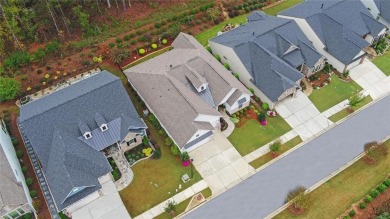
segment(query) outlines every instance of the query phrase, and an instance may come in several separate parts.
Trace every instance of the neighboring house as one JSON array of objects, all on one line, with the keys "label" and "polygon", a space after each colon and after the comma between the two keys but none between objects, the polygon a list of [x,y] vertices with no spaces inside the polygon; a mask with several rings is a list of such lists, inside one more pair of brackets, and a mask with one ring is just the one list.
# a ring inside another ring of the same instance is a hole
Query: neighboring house
[{"label": "neighboring house", "polygon": [[30,196],[28,186],[26,185],[25,178],[23,174],[10,137],[2,120],[0,118],[0,218],[5,219],[9,219],[18,218],[26,213],[30,212],[34,209],[32,204],[32,200]]},{"label": "neighboring house", "polygon": [[308,0],[278,14],[279,17],[294,19],[312,42],[316,49],[326,57],[328,62],[340,72],[344,72],[363,62],[366,55],[365,49],[378,39],[384,35],[386,31],[386,27],[375,19],[370,13],[368,9],[359,1],[341,0],[335,0],[331,1],[325,0]]},{"label": "neighboring house", "polygon": [[110,174],[111,168],[104,154],[103,150],[111,146],[126,150],[142,143],[142,138],[146,133],[146,126],[137,113],[120,79],[106,71],[85,77],[81,80],[41,98],[20,106],[19,127],[27,148],[31,145],[37,158],[57,210],[66,212],[70,214],[87,204],[102,196],[101,192],[102,184],[112,179]]},{"label": "neighboring house", "polygon": [[273,108],[274,103],[290,95],[293,95],[300,87],[300,81],[304,76],[309,76],[323,68],[325,61],[323,56],[319,54],[296,23],[295,21],[268,15],[262,12],[257,11],[252,13],[247,17],[248,23],[220,35],[210,40],[209,45],[212,49],[213,53],[220,55],[222,62],[229,64],[234,73],[239,74],[239,78],[246,86],[254,89],[256,95],[269,104]]},{"label": "neighboring house", "polygon": [[388,0],[361,0],[362,2],[370,12],[375,19],[376,17],[376,19],[387,27],[387,29],[390,29],[390,1]]},{"label": "neighboring house", "polygon": [[191,36],[181,32],[172,44],[174,49],[145,62],[126,70],[125,73],[130,83],[137,92],[148,108],[156,117],[168,134],[179,147],[182,150],[190,150],[206,142],[212,138],[215,129],[220,129],[220,121],[221,115],[218,111],[218,106],[224,106],[229,113],[233,113],[249,105],[250,99],[250,92],[224,67],[202,46]]}]

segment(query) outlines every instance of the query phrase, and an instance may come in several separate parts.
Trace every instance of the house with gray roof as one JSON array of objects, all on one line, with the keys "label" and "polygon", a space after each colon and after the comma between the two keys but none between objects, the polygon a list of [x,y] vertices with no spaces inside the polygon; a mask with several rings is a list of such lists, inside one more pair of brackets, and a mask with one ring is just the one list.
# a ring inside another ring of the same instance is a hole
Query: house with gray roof
[{"label": "house with gray roof", "polygon": [[65,210],[69,214],[86,204],[100,197],[102,179],[110,176],[111,168],[103,152],[107,147],[118,147],[123,150],[140,144],[145,133],[146,125],[137,113],[120,79],[106,71],[102,71],[81,80],[41,98],[20,106],[19,127],[26,145],[31,145],[40,165],[56,207],[59,212]]},{"label": "house with gray roof", "polygon": [[233,113],[249,105],[251,93],[223,66],[201,45],[191,36],[181,32],[172,44],[173,49],[165,53],[126,70],[125,73],[130,83],[144,102],[150,111],[154,114],[173,141],[182,150],[191,150],[211,139],[215,131],[220,129],[220,122],[221,114],[218,110],[218,106],[224,106],[227,112]]},{"label": "house with gray roof", "polygon": [[344,72],[363,62],[366,55],[365,49],[378,39],[384,35],[386,31],[386,27],[374,18],[370,12],[360,0],[335,0],[331,1],[323,0],[307,0],[291,8],[284,10],[277,15],[280,17],[294,19],[307,36],[313,43],[314,47],[323,55],[326,57],[328,62],[340,72]]},{"label": "house with gray roof", "polygon": [[361,0],[361,1],[370,12],[374,18],[375,18],[380,22],[386,26],[389,31],[390,27],[390,1],[386,0]]},{"label": "house with gray roof", "polygon": [[228,63],[231,69],[239,75],[239,78],[246,86],[254,89],[256,95],[260,97],[264,102],[268,102],[271,107],[278,101],[288,96],[293,95],[300,87],[300,81],[304,76],[308,76],[322,69],[324,65],[324,58],[315,48],[296,23],[295,21],[268,15],[263,12],[255,11],[247,16],[248,23],[247,23],[227,32],[223,33],[209,41],[209,45],[212,49],[213,53],[220,55],[222,63]]},{"label": "house with gray roof", "polygon": [[22,172],[14,147],[12,143],[11,138],[6,127],[5,123],[0,119],[0,218],[5,219],[18,218],[25,214],[33,211],[34,209],[32,204],[32,200],[30,196],[28,187],[26,184],[24,175]]}]

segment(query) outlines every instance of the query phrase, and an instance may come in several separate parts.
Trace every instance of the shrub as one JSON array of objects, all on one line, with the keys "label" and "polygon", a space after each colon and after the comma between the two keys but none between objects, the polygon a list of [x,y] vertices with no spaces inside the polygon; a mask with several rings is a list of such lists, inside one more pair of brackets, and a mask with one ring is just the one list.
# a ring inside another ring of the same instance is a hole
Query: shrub
[{"label": "shrub", "polygon": [[228,70],[230,70],[230,67],[228,63],[224,63],[224,67]]},{"label": "shrub", "polygon": [[247,89],[253,94],[254,94],[254,89],[252,88]]},{"label": "shrub", "polygon": [[21,80],[26,80],[27,79],[27,75],[22,75],[21,78]]},{"label": "shrub", "polygon": [[374,190],[371,190],[370,194],[369,194],[372,198],[376,198],[379,194],[379,193],[376,189],[372,189]]},{"label": "shrub", "polygon": [[131,39],[130,35],[125,35],[123,38],[123,40],[128,41]]},{"label": "shrub", "polygon": [[365,156],[369,159],[373,160],[375,162],[384,159],[387,155],[388,154],[387,147],[377,142],[370,142],[364,145],[364,150],[366,154]]},{"label": "shrub", "polygon": [[38,74],[38,75],[42,73],[42,70],[40,69],[38,69],[36,73]]},{"label": "shrub", "polygon": [[23,219],[32,219],[32,217],[33,217],[31,212],[26,213],[24,216],[23,214]]},{"label": "shrub", "polygon": [[349,213],[350,218],[351,217],[354,217],[356,213],[355,210],[351,210]]},{"label": "shrub", "polygon": [[152,156],[153,159],[160,159],[161,157],[161,150],[159,149],[155,149]]},{"label": "shrub", "polygon": [[24,154],[22,150],[21,151],[20,149],[16,151],[16,154],[17,158],[22,158]]},{"label": "shrub", "polygon": [[162,44],[165,44],[163,45],[167,44],[168,40],[167,42],[167,39],[163,39],[162,42]]},{"label": "shrub", "polygon": [[211,53],[212,53],[212,50],[210,46],[206,46],[206,50]]},{"label": "shrub", "polygon": [[32,58],[30,54],[26,52],[22,52],[18,51],[20,52],[15,52],[9,55],[8,58],[5,59],[3,63],[4,68],[9,69],[17,69],[30,63]]},{"label": "shrub", "polygon": [[384,182],[384,184],[388,187],[390,187],[390,179],[386,179]]},{"label": "shrub", "polygon": [[171,200],[169,200],[166,204],[165,208],[164,206],[164,211],[169,214],[172,215],[174,215],[176,211],[176,205],[177,205],[175,201]]},{"label": "shrub", "polygon": [[371,202],[373,198],[369,195],[367,195],[364,199],[364,200],[366,203],[370,203]]},{"label": "shrub", "polygon": [[13,146],[17,146],[19,143],[18,139],[16,138],[12,138],[11,142],[12,141]]},{"label": "shrub", "polygon": [[26,174],[28,170],[29,169],[25,166],[24,165],[21,169],[23,174]]},{"label": "shrub", "polygon": [[139,49],[139,51],[138,51],[140,55],[141,55],[145,54],[145,49]]},{"label": "shrub", "polygon": [[245,12],[248,13],[250,11],[249,7],[244,7]]},{"label": "shrub", "polygon": [[173,140],[171,138],[167,137],[165,140],[165,145],[170,146],[173,144]]},{"label": "shrub", "polygon": [[366,208],[366,204],[364,202],[360,202],[362,203],[359,203],[359,208],[361,209],[365,209]]},{"label": "shrub", "polygon": [[[110,43],[108,45],[109,48],[113,48],[115,45],[114,43]],[[80,56],[81,58],[82,56]],[[80,54],[80,55],[82,55]]]},{"label": "shrub", "polygon": [[351,217],[349,216],[344,216],[343,219],[351,219]]},{"label": "shrub", "polygon": [[269,104],[267,102],[263,102],[261,107],[263,108],[261,109],[267,110],[269,108]]},{"label": "shrub", "polygon": [[136,40],[133,40],[130,42],[131,44],[132,45],[136,44]]},{"label": "shrub", "polygon": [[120,179],[120,177],[119,172],[117,170],[113,170],[112,173],[112,177],[113,175],[114,181],[116,181]]},{"label": "shrub", "polygon": [[234,76],[238,79],[239,79],[239,74],[237,73],[233,73]]},{"label": "shrub", "polygon": [[384,193],[387,188],[388,187],[384,184],[380,184],[377,188],[377,189],[380,193]]},{"label": "shrub", "polygon": [[152,49],[157,49],[157,44],[154,43],[151,45]]},{"label": "shrub", "polygon": [[269,147],[270,151],[275,152],[279,150],[281,145],[281,141],[280,140],[276,140],[276,141],[272,143]]},{"label": "shrub", "polygon": [[177,155],[181,154],[180,153],[180,151],[177,145],[172,145],[170,149],[171,149],[171,153],[176,156]]},{"label": "shrub", "polygon": [[180,157],[183,162],[189,160],[190,158],[187,152],[184,152],[180,154]]},{"label": "shrub", "polygon": [[263,112],[261,112],[258,116],[258,120],[261,122],[266,120],[266,114]]},{"label": "shrub", "polygon": [[217,54],[213,56],[216,58],[220,63],[221,61],[221,59],[219,55]]},{"label": "shrub", "polygon": [[291,204],[297,209],[303,209],[307,208],[309,200],[309,196],[308,195],[304,193],[306,189],[305,187],[299,186],[294,189],[290,191],[289,192],[286,197],[286,202],[292,202]]},{"label": "shrub", "polygon": [[24,181],[26,182],[27,186],[31,186],[33,183],[33,179],[32,178],[28,178]]},{"label": "shrub", "polygon": [[82,61],[82,63],[85,67],[86,66],[90,64],[89,60],[86,60],[86,59]]},{"label": "shrub", "polygon": [[154,25],[154,27],[158,29],[159,28],[161,27],[160,23],[156,22]]},{"label": "shrub", "polygon": [[22,86],[20,82],[18,80],[11,78],[1,78],[0,76],[0,102],[4,101],[5,100],[10,100],[15,99]]},{"label": "shrub", "polygon": [[33,86],[35,90],[39,90],[40,88],[40,84],[34,84],[34,86]]},{"label": "shrub", "polygon": [[34,190],[30,190],[29,194],[30,192],[30,197],[33,198],[37,197],[36,196],[36,191]]}]

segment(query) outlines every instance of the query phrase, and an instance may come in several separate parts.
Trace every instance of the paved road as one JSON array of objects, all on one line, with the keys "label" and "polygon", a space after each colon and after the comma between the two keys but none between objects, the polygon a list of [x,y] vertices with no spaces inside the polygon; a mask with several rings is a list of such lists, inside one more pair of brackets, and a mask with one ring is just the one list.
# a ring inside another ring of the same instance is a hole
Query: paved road
[{"label": "paved road", "polygon": [[363,145],[368,142],[382,139],[390,134],[390,96],[387,97],[374,104],[320,136],[276,162],[224,193],[218,196],[199,208],[187,214],[184,218],[195,219],[202,219],[211,218],[215,219],[244,218],[263,218],[279,208],[284,204],[284,200],[288,191],[299,185],[309,188],[360,154],[363,150]]}]

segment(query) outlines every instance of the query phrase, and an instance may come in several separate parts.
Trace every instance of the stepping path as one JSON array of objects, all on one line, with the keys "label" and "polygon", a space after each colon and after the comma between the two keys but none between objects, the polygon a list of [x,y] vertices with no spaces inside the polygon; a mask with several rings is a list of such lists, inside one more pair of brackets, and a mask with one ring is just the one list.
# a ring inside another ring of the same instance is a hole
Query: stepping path
[{"label": "stepping path", "polygon": [[126,159],[122,151],[118,148],[115,146],[110,149],[110,154],[112,154],[112,157],[115,162],[121,173],[121,178],[115,182],[115,185],[118,191],[120,191],[125,188],[130,184],[133,179],[134,175],[133,171],[131,169],[130,165]]}]

